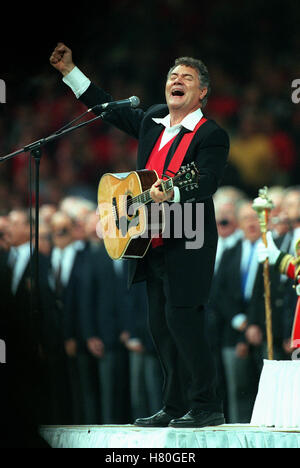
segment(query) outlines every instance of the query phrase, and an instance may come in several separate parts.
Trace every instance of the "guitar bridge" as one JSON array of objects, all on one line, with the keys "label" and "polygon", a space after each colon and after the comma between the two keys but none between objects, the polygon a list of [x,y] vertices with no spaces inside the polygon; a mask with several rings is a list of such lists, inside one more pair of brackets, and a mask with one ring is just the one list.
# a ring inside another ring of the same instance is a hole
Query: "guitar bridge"
[{"label": "guitar bridge", "polygon": [[117,229],[119,229],[119,225],[120,223],[118,209],[116,197],[113,197],[112,202],[112,212],[115,223],[116,223]]}]

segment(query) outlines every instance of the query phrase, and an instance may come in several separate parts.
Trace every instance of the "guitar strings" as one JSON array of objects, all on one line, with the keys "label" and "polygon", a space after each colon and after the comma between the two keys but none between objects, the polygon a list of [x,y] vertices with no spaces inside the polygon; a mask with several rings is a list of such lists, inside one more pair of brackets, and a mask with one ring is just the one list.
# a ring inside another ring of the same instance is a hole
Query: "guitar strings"
[{"label": "guitar strings", "polygon": [[[150,189],[149,189],[130,199],[125,202],[125,205],[127,208],[136,201],[138,201],[142,194],[143,195],[150,194]],[[182,174],[180,173],[173,177],[173,181],[174,180],[181,176]],[[151,201],[152,201],[151,197],[150,199],[146,201],[143,203],[141,204],[146,204]],[[169,181],[167,180],[168,181],[164,181],[164,183]]]},{"label": "guitar strings", "polygon": [[[145,197],[149,195],[150,197],[150,190],[152,189],[147,189],[147,190],[136,196],[125,201],[125,205],[124,207],[127,212],[128,212],[129,207],[135,203],[135,202],[139,202],[142,194]],[[171,179],[173,181],[185,174],[185,172],[179,172],[171,178],[171,176],[167,181],[163,181],[164,184],[170,180]],[[151,196],[149,199],[141,203],[141,201],[140,203],[141,205],[145,205],[153,200],[152,199]]]}]

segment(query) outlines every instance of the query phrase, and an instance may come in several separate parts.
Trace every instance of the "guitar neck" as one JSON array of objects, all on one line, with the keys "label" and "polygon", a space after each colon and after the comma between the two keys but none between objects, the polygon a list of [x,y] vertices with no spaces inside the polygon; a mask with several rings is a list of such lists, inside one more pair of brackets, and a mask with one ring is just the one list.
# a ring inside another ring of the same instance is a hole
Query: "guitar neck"
[{"label": "guitar neck", "polygon": [[[137,196],[131,199],[131,202],[135,204],[142,205],[140,206],[145,205],[153,201],[153,200],[150,195],[150,189],[148,189]],[[174,186],[174,179],[176,179],[176,176],[171,179],[162,182],[161,185],[162,187],[164,192],[168,192],[172,190]]]}]

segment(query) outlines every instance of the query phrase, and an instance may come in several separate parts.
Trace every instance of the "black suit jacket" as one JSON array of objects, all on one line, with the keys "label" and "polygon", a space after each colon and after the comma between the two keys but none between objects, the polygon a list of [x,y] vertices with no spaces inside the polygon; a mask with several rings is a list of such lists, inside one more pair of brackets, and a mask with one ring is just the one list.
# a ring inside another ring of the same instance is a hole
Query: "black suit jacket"
[{"label": "black suit jacket", "polygon": [[12,313],[12,303],[13,297],[11,291],[11,270],[8,265],[8,258],[9,252],[0,250],[0,293],[1,297],[0,320],[0,338],[6,342],[11,329],[12,319],[11,315]]},{"label": "black suit jacket", "polygon": [[128,292],[127,283],[127,262],[122,262],[123,269],[120,273],[116,273],[113,262],[109,257],[106,252],[103,244],[100,242],[98,246],[93,246],[88,254],[85,258],[85,264],[81,270],[81,274],[82,292],[79,304],[80,306],[80,324],[82,334],[85,340],[92,337],[98,337],[103,341],[106,350],[113,350],[120,346],[120,335],[123,330],[129,331],[129,322],[131,325],[131,316],[134,305],[134,295],[132,290]]},{"label": "black suit jacket", "polygon": [[48,263],[47,280],[47,286],[43,292],[42,300],[43,310],[43,346],[47,354],[51,355],[60,354],[64,354],[64,343],[66,339],[72,338],[76,340],[78,345],[82,348],[84,347],[84,341],[80,319],[80,303],[83,289],[82,278],[85,274],[84,270],[85,260],[89,250],[89,246],[87,243],[84,249],[78,251],[75,256],[74,261],[67,285],[62,285],[59,292],[55,290],[55,276],[49,259]]},{"label": "black suit jacket", "polygon": [[84,249],[77,251],[67,285],[63,289],[61,299],[62,297],[63,332],[63,336],[65,340],[72,338],[76,340],[78,344],[83,348],[85,348],[85,339],[81,325],[81,315],[80,305],[84,291],[84,284],[82,280],[86,272],[87,259],[90,253],[90,248],[88,243],[86,243]]},{"label": "black suit jacket", "polygon": [[[213,284],[211,296],[212,307],[216,315],[217,325],[221,333],[223,345],[233,345],[237,340],[244,341],[244,335],[234,330],[231,325],[231,321],[234,316],[239,313],[245,313],[247,316],[248,325],[258,325],[261,329],[266,340],[265,312],[263,266],[259,264],[254,284],[251,299],[246,302],[242,296],[240,266],[242,250],[242,241],[240,241],[233,247],[225,251],[222,258],[219,269]],[[272,327],[274,343],[276,345],[281,346],[285,335],[284,326],[284,298],[287,287],[286,283],[280,282],[280,274],[272,267],[270,267],[271,300],[272,318]]]},{"label": "black suit jacket", "polygon": [[82,293],[80,303],[80,320],[82,332],[85,342],[88,338],[95,337],[99,337],[104,343],[106,349],[113,349],[118,341],[117,322],[117,312],[115,306],[116,297],[118,293],[115,282],[115,277],[112,260],[108,257],[102,244],[96,247],[92,247],[89,253],[85,259],[84,273],[82,276]]},{"label": "black suit jacket", "polygon": [[31,293],[31,280],[34,284],[35,274],[35,261],[33,257],[31,265],[29,260],[28,262],[12,299],[12,303],[13,315],[16,324],[25,340],[26,333],[28,341],[32,340],[32,343],[41,344],[42,336],[42,323],[45,311],[43,297],[48,286],[48,277],[49,259],[42,254],[39,254],[39,286],[38,297],[36,292]]},{"label": "black suit jacket", "polygon": [[[180,194],[182,207],[185,202],[192,203],[193,213],[192,219],[195,221],[196,203],[201,201],[204,205],[204,246],[196,249],[186,249],[186,239],[184,235],[181,239],[170,238],[164,240],[165,247],[164,252],[173,305],[178,306],[193,306],[202,304],[207,301],[213,275],[215,257],[217,241],[217,231],[212,196],[217,189],[224,172],[229,149],[229,139],[227,133],[212,120],[208,120],[197,131],[187,151],[183,164],[195,161],[200,172],[199,187],[191,191],[181,190]],[[139,140],[137,160],[137,169],[144,169],[147,161],[156,142],[164,127],[155,123],[152,117],[163,117],[169,113],[167,105],[160,104],[152,106],[145,112],[141,109],[124,108],[106,113],[104,119],[129,135]],[[100,103],[111,101],[112,97],[91,83],[87,90],[80,98],[83,103],[90,107]],[[130,261],[129,274],[129,286],[132,282],[145,280],[144,259]],[[170,160],[184,132],[182,131],[176,138],[167,157]]]},{"label": "black suit jacket", "polygon": [[[285,318],[286,314],[285,305],[285,297],[290,288],[292,290],[289,282],[282,282],[280,278],[281,276],[279,272],[271,265],[269,269],[270,287],[270,293],[272,317],[272,331],[274,344],[281,347],[284,339],[286,338],[285,333]],[[259,326],[263,332],[265,341],[266,339],[266,321],[264,291],[263,265],[260,265],[257,274],[255,285],[253,291],[253,298],[249,307],[248,324],[250,325],[254,324]]]},{"label": "black suit jacket", "polygon": [[242,241],[238,241],[235,246],[225,251],[222,257],[217,274],[213,281],[210,298],[210,304],[216,318],[216,325],[219,336],[218,342],[223,346],[234,346],[240,341],[244,341],[244,335],[233,329],[231,322],[234,316],[241,313],[247,314],[248,309],[248,305],[244,299],[242,292],[242,288],[240,268],[242,249]]}]

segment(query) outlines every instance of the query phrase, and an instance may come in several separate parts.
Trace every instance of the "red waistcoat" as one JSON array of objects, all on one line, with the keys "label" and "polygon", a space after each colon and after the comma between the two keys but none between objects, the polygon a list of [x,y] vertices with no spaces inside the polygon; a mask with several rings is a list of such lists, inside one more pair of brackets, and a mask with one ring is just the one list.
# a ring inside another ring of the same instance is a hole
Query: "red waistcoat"
[{"label": "red waistcoat", "polygon": [[[160,149],[159,149],[162,138],[164,131],[163,130],[154,147],[150,155],[145,168],[149,170],[156,170],[157,174],[160,179],[162,178],[163,171],[167,155],[177,135],[172,138],[169,142]],[[180,168],[183,160],[186,154],[188,148],[196,132],[201,125],[206,122],[206,118],[202,117],[198,124],[197,124],[192,132],[185,133],[182,138],[166,170],[170,170],[171,172],[176,174]],[[156,247],[163,244],[163,239],[160,237],[152,239],[152,247]]]}]

